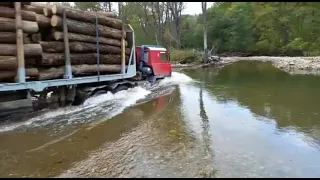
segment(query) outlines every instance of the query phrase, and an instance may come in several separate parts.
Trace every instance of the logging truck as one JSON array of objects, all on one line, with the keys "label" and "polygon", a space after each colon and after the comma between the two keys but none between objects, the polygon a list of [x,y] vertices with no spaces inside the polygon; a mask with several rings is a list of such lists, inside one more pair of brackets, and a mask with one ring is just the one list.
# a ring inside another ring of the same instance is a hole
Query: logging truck
[{"label": "logging truck", "polygon": [[[5,4],[0,2],[0,23],[15,23],[15,26],[0,27],[0,38],[0,49],[0,114],[19,107],[33,107],[35,111],[44,108],[71,105],[79,105],[87,98],[109,92],[113,93],[144,84],[154,85],[159,80],[171,76],[171,67],[169,54],[167,50],[160,46],[147,45],[135,46],[134,29],[128,24],[124,24],[109,12],[95,13],[54,6],[50,8],[27,2],[14,2]],[[35,15],[34,21],[29,17]],[[44,13],[40,14],[42,8]],[[26,9],[35,9],[29,11]]]}]

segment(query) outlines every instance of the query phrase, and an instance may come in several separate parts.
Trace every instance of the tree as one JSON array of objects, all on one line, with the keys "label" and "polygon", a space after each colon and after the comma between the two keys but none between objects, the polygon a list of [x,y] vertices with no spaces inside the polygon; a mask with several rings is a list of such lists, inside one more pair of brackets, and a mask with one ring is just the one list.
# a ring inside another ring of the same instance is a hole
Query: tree
[{"label": "tree", "polygon": [[207,2],[201,2],[202,4],[202,8],[203,24],[203,35],[204,51],[204,63],[207,63],[208,61],[208,57],[207,42]]}]

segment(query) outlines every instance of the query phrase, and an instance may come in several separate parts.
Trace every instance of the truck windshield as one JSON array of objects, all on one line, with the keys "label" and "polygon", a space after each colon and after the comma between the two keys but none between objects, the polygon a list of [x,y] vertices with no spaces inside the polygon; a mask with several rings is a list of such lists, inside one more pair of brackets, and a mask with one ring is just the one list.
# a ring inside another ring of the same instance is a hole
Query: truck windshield
[{"label": "truck windshield", "polygon": [[166,52],[160,52],[160,57],[162,62],[169,62],[169,60]]}]

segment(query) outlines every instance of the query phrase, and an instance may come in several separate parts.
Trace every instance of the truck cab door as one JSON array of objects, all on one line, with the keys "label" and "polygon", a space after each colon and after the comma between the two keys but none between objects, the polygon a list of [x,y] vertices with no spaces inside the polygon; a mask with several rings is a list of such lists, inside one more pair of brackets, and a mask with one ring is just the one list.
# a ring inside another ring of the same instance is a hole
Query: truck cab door
[{"label": "truck cab door", "polygon": [[171,64],[169,63],[170,59],[168,53],[164,51],[161,51],[157,53],[157,59],[159,60],[155,60],[153,64],[152,62],[152,68],[155,76],[162,77],[170,76],[171,74],[172,69],[171,68]]}]

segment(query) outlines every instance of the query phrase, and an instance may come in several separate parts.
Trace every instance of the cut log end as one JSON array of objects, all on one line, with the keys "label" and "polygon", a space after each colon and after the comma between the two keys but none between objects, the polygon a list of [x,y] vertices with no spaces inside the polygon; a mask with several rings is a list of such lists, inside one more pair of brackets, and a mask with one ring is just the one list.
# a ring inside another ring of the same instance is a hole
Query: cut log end
[{"label": "cut log end", "polygon": [[53,5],[51,9],[52,13],[52,14],[56,15],[57,13],[57,6],[55,5]]},{"label": "cut log end", "polygon": [[52,14],[49,8],[45,7],[43,9],[43,14],[47,17],[53,16],[52,15]]},{"label": "cut log end", "polygon": [[[53,27],[57,27],[58,25],[59,17],[57,16],[52,16],[51,19],[51,26]],[[52,11],[53,13],[53,10]]]}]

